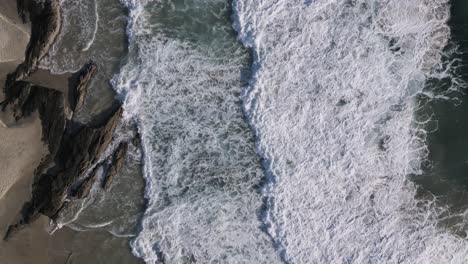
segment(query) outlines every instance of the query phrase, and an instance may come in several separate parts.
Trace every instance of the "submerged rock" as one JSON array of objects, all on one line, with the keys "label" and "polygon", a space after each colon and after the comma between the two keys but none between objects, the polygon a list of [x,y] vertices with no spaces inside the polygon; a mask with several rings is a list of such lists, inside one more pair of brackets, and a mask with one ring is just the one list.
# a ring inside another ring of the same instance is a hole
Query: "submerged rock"
[{"label": "submerged rock", "polygon": [[70,194],[71,197],[79,199],[82,199],[88,196],[99,174],[99,170],[97,170],[103,166],[99,165],[91,172],[89,177],[85,178],[81,183],[79,183],[78,187],[72,190]]}]

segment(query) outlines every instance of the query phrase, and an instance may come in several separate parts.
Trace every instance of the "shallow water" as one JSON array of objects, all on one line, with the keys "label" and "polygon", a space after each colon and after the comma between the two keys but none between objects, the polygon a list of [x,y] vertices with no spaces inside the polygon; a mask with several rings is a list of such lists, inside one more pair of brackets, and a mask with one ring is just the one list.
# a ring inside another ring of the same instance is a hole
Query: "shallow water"
[{"label": "shallow water", "polygon": [[119,0],[84,0],[80,1],[70,0],[62,0],[61,4],[63,20],[62,29],[58,39],[46,59],[41,63],[41,67],[49,69],[54,73],[75,72],[90,61],[94,61],[98,67],[97,74],[90,83],[89,92],[84,105],[84,111],[77,113],[76,119],[85,122],[111,104],[114,95],[109,81],[119,69],[122,57],[126,55],[126,37],[125,33],[126,19],[126,12]]}]

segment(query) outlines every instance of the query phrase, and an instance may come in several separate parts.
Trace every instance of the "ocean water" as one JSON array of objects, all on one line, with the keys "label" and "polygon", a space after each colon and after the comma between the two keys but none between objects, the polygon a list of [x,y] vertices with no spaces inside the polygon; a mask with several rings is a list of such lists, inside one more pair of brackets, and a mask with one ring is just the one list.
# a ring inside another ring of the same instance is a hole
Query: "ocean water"
[{"label": "ocean water", "polygon": [[[427,136],[427,142],[429,154],[424,174],[414,176],[413,180],[418,183],[418,198],[425,199],[437,196],[436,202],[438,206],[444,208],[438,216],[438,225],[445,228],[462,237],[466,237],[467,227],[466,212],[468,208],[468,198],[466,193],[468,186],[468,148],[466,135],[468,129],[466,125],[465,118],[468,112],[468,99],[466,93],[466,89],[468,82],[467,74],[468,68],[467,43],[468,25],[468,2],[457,0],[451,2],[451,15],[448,23],[451,29],[452,39],[445,50],[456,49],[456,53],[444,60],[447,65],[446,69],[453,73],[440,79],[431,80],[425,89],[437,94],[439,98],[431,98],[422,94],[418,100],[422,106],[417,112],[418,118],[426,119],[430,116],[432,120],[424,126],[427,131],[431,131]],[[452,89],[458,87],[463,89]]]},{"label": "ocean water", "polygon": [[[110,78],[125,108],[124,125],[119,128],[116,141],[129,136],[126,125],[137,125],[142,136],[143,150],[132,149],[122,174],[107,195],[94,187],[91,198],[79,201],[62,223],[78,231],[105,230],[115,236],[128,237],[134,254],[148,263],[463,263],[468,255],[466,243],[467,163],[465,117],[467,109],[464,91],[466,78],[466,4],[461,0],[232,0],[122,0],[121,4],[128,9],[128,17],[123,16],[122,7],[114,0],[64,1],[65,23],[60,40],[43,66],[57,72],[74,71],[90,57],[105,69],[93,84],[87,113],[97,110]],[[143,215],[138,178],[142,164],[146,203]],[[123,40],[125,19],[127,23],[128,53]]]},{"label": "ocean water", "polygon": [[84,111],[76,113],[75,119],[84,122],[110,105],[113,99],[112,88],[109,81],[119,69],[122,57],[126,54],[126,39],[125,28],[127,20],[125,10],[119,0],[60,0],[63,22],[59,37],[46,58],[42,61],[40,66],[47,69],[56,74],[73,72],[77,71],[91,60],[98,65],[98,72],[91,82],[88,90],[89,94],[85,100]]}]

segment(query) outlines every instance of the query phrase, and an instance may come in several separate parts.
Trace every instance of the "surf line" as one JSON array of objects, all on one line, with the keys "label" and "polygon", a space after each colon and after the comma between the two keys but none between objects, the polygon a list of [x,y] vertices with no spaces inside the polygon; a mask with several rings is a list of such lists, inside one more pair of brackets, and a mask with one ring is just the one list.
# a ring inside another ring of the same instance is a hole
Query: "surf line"
[{"label": "surf line", "polygon": [[96,17],[93,34],[92,37],[87,43],[85,47],[85,48],[82,49],[82,51],[87,51],[91,47],[94,42],[98,30],[99,18],[98,9],[98,5],[97,0],[94,1],[95,6],[94,4],[95,17]]}]

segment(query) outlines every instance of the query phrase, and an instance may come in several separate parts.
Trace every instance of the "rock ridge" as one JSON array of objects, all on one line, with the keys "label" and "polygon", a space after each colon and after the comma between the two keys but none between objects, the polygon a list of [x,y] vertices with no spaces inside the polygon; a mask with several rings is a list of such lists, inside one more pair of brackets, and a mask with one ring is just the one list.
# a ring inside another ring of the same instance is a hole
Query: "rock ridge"
[{"label": "rock ridge", "polygon": [[[84,66],[82,70],[78,72],[76,82],[71,82],[67,99],[63,92],[24,81],[30,74],[36,70],[41,59],[45,56],[58,35],[60,28],[60,9],[57,0],[46,0],[39,4],[33,0],[17,0],[19,13],[25,23],[28,19],[32,22],[30,42],[26,51],[25,61],[17,67],[15,71],[7,76],[4,89],[5,99],[0,105],[2,111],[10,110],[15,121],[25,118],[38,111],[42,124],[42,140],[48,144],[49,153],[42,161],[34,173],[34,180],[32,186],[32,198],[24,206],[15,224],[10,226],[4,238],[8,239],[17,231],[37,219],[41,214],[49,217],[52,221],[56,220],[62,210],[66,207],[68,199],[74,192],[76,197],[82,198],[86,197],[97,178],[92,168],[99,166],[107,150],[113,141],[115,130],[121,119],[123,111],[122,104],[116,100],[112,106],[95,117],[88,123],[84,124],[73,120],[73,113],[80,110],[84,103],[87,91],[87,86],[97,71],[96,65],[92,62]],[[123,164],[128,148],[128,143],[122,141],[113,153],[107,159],[110,163],[104,179],[101,186],[106,189]],[[83,187],[77,191],[76,185]]]}]

